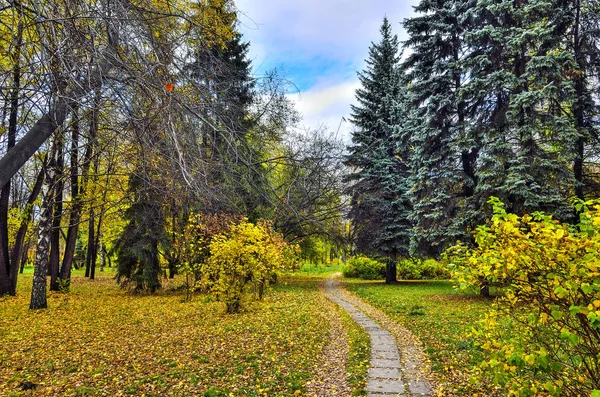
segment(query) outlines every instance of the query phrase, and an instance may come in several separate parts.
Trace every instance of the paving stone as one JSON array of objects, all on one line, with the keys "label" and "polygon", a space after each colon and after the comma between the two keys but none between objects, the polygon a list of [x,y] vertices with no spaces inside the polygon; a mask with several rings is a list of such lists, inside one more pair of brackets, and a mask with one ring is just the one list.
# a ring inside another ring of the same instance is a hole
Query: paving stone
[{"label": "paving stone", "polygon": [[372,344],[391,344],[396,345],[396,341],[392,337],[388,336],[374,335],[370,334]]},{"label": "paving stone", "polygon": [[370,368],[368,371],[368,376],[371,378],[378,378],[397,379],[401,378],[402,374],[399,368]]},{"label": "paving stone", "polygon": [[429,383],[430,382],[410,382],[409,384],[409,388],[411,395],[416,397],[419,396],[431,396],[433,395],[433,391]]},{"label": "paving stone", "polygon": [[403,393],[395,393],[391,394],[385,393],[387,394],[379,393],[369,393],[368,392],[367,397],[391,397],[400,396],[400,397],[407,396]]},{"label": "paving stone", "polygon": [[384,343],[378,342],[380,343],[372,343],[371,346],[371,350],[374,351],[393,351],[397,350],[397,345],[394,343]]},{"label": "paving stone", "polygon": [[378,328],[377,328],[369,330],[370,329],[365,330],[370,334],[376,336],[383,336],[393,338],[392,334],[388,331],[384,329]]},{"label": "paving stone", "polygon": [[402,368],[401,364],[399,360],[387,359],[371,359],[370,366],[376,368]]},{"label": "paving stone", "polygon": [[367,385],[367,392],[392,393],[397,393],[404,392],[404,383],[400,380],[391,380],[369,379]]},{"label": "paving stone", "polygon": [[374,350],[376,351],[372,351],[371,356],[373,359],[400,359],[400,356],[398,351],[397,350],[393,351],[387,350]]}]

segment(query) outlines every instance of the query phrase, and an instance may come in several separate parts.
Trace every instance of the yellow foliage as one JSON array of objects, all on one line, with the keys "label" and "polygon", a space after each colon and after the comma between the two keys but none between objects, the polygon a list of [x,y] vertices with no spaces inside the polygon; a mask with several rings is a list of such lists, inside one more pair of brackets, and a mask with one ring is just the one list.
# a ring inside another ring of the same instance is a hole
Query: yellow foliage
[{"label": "yellow foliage", "polygon": [[235,312],[239,311],[243,292],[247,282],[252,284],[258,297],[262,298],[265,287],[273,281],[277,272],[293,266],[296,259],[297,248],[288,245],[280,234],[274,231],[269,223],[251,224],[245,218],[242,222],[232,225],[228,233],[216,236],[210,244],[210,254],[205,271],[202,275],[202,284],[220,300],[226,303],[228,312]]},{"label": "yellow foliage", "polygon": [[520,216],[506,213],[499,199],[491,198],[495,213],[490,224],[477,228],[476,239],[477,247],[473,249],[462,246],[452,248],[448,253],[454,263],[455,271],[454,276],[463,288],[489,283],[503,287],[504,296],[496,302],[480,328],[474,332],[489,357],[481,366],[498,383],[505,386],[509,395],[520,396],[551,395],[588,395],[593,389],[600,389],[600,382],[597,376],[600,370],[600,312],[596,310],[596,303],[600,298],[600,256],[600,207],[592,202],[578,204],[577,209],[581,212],[580,223],[575,227],[561,223],[542,213]]},{"label": "yellow foliage", "polygon": [[[224,316],[218,303],[205,299],[183,304],[180,295],[167,288],[152,296],[132,296],[118,287],[111,275],[99,276],[94,282],[74,274],[70,294],[51,292],[49,309],[39,312],[28,311],[31,275],[25,273],[19,286],[18,297],[0,297],[0,362],[2,369],[0,396],[182,396],[259,396],[266,395],[292,397],[297,390],[305,390],[305,384],[328,337],[328,312],[330,306],[315,284],[296,278],[276,287],[262,302],[255,303],[256,309],[234,316]],[[33,390],[22,390],[28,381]]]}]

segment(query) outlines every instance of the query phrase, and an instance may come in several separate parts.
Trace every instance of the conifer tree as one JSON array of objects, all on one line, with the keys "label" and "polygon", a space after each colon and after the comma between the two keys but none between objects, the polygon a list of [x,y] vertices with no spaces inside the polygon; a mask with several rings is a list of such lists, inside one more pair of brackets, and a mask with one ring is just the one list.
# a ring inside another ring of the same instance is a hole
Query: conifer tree
[{"label": "conifer tree", "polygon": [[406,187],[407,167],[404,159],[397,152],[397,137],[394,132],[399,122],[399,104],[402,99],[402,86],[398,67],[399,63],[399,45],[397,36],[393,35],[389,20],[385,17],[380,30],[382,38],[378,44],[373,43],[369,49],[366,69],[358,74],[362,87],[355,92],[358,105],[352,107],[352,122],[355,127],[346,163],[354,170],[350,177],[351,184],[352,206],[350,215],[354,223],[359,229],[357,241],[357,249],[362,252],[380,255],[388,258],[386,270],[386,282],[394,282],[396,275],[395,264],[397,257],[408,254],[408,234],[410,227],[408,219],[408,205],[405,192]]},{"label": "conifer tree", "polygon": [[410,195],[413,206],[411,218],[414,223],[411,241],[411,250],[414,255],[433,256],[439,254],[444,248],[460,239],[469,238],[466,228],[472,224],[472,199],[477,183],[475,166],[478,154],[479,138],[476,129],[468,128],[468,122],[466,118],[467,104],[460,94],[465,78],[462,61],[468,50],[464,41],[465,32],[470,24],[470,11],[474,1],[440,0],[424,0],[414,9],[419,15],[405,20],[404,25],[409,37],[404,46],[412,51],[402,65],[410,82],[410,96],[411,116],[400,128],[406,136],[410,136],[410,144],[413,148],[411,158],[411,184]]},{"label": "conifer tree", "polygon": [[471,53],[466,62],[470,74],[469,83],[463,88],[463,95],[470,97],[472,105],[468,111],[473,125],[483,131],[481,150],[484,154],[479,161],[477,194],[479,198],[479,205],[483,206],[489,195],[498,196],[506,202],[511,211],[519,214],[542,210],[566,220],[572,213],[568,203],[569,193],[564,186],[573,186],[572,173],[567,165],[573,160],[572,151],[568,148],[575,139],[575,131],[565,114],[564,103],[570,101],[572,85],[564,78],[572,59],[559,43],[553,24],[547,22],[555,20],[557,14],[556,3],[543,0],[515,1],[480,0],[474,11],[476,24],[467,35]]},{"label": "conifer tree", "polygon": [[130,178],[128,192],[131,196],[132,204],[125,212],[124,217],[128,222],[116,243],[117,259],[117,280],[121,286],[127,287],[132,286],[135,292],[154,292],[161,287],[161,268],[159,258],[159,247],[165,241],[164,223],[164,217],[160,192],[146,178],[150,175],[139,168]]}]

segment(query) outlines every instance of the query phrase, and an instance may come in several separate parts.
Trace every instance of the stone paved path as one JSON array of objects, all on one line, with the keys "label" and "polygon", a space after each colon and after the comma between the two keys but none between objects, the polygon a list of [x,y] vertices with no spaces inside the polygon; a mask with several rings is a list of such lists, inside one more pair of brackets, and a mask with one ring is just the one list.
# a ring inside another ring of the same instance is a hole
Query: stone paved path
[{"label": "stone paved path", "polygon": [[332,278],[327,280],[327,287],[328,297],[347,311],[354,320],[365,329],[370,336],[371,344],[371,356],[370,367],[368,371],[368,382],[367,387],[368,397],[389,397],[393,396],[412,397],[433,397],[433,392],[429,382],[421,378],[414,370],[420,363],[404,362],[395,340],[391,333],[374,321],[359,309],[359,305],[356,299],[344,293],[339,287],[339,283]]}]

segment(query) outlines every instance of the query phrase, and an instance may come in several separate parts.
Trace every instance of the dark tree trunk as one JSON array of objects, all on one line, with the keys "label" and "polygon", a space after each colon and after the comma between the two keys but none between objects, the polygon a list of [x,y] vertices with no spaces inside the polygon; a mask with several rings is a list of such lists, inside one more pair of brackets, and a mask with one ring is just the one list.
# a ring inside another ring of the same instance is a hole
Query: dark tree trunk
[{"label": "dark tree trunk", "polygon": [[25,265],[26,265],[28,259],[30,244],[28,243],[23,249],[22,255],[20,259],[20,268],[19,273],[22,274],[23,274]]},{"label": "dark tree trunk", "polygon": [[490,296],[490,288],[489,283],[487,280],[483,279],[482,281],[481,279],[480,290],[480,296],[487,298],[491,297]]},{"label": "dark tree trunk", "polygon": [[386,262],[386,284],[392,284],[397,282],[397,255],[395,255],[391,258],[389,258]]},{"label": "dark tree trunk", "polygon": [[90,277],[91,266],[93,258],[95,259],[94,246],[95,248],[95,228],[94,209],[91,207],[89,216],[88,237],[88,241],[86,261],[85,277]]},{"label": "dark tree trunk", "polygon": [[100,272],[104,272],[104,269],[106,265],[106,251],[104,245],[100,239],[99,245],[100,261]]},{"label": "dark tree trunk", "polygon": [[98,108],[100,100],[100,92],[96,91],[90,124],[88,141],[87,142],[81,169],[82,173],[80,185],[78,170],[78,156],[79,134],[80,134],[78,112],[75,108],[73,112],[74,116],[72,126],[71,155],[70,173],[71,171],[71,195],[73,199],[73,203],[71,208],[64,255],[60,273],[60,277],[63,283],[70,279],[76,247],[77,239],[83,204],[82,199],[84,195],[87,183],[87,178],[92,159],[98,127]]},{"label": "dark tree trunk", "polygon": [[[22,220],[19,228],[17,232],[11,254],[11,263],[16,264],[29,247],[29,243],[23,250],[23,246],[27,232],[33,213],[34,204],[41,190],[45,175],[46,160],[44,162],[41,169],[37,176],[34,186],[28,198]],[[17,274],[16,272],[10,276],[14,276],[11,279],[12,286],[16,291],[17,278]],[[23,260],[21,260],[21,267],[18,273],[22,273],[24,264]]]},{"label": "dark tree trunk", "polygon": [[575,143],[575,156],[573,166],[573,170],[575,182],[574,188],[576,197],[581,200],[585,200],[583,173],[585,140],[586,128],[585,123],[586,83],[583,76],[585,75],[587,67],[587,63],[581,48],[581,39],[579,30],[581,15],[581,7],[578,0],[576,3],[576,18],[574,22],[574,27],[573,42],[575,55],[575,59],[579,68],[579,73],[574,73],[574,85],[576,98],[573,104],[572,110],[574,115],[575,127],[580,136]]},{"label": "dark tree trunk", "polygon": [[[10,180],[12,175],[1,184],[0,197],[0,296],[5,294],[16,295],[17,262],[10,262],[8,232],[8,218],[9,200],[11,188]],[[12,86],[10,101],[10,110],[7,143],[7,156],[15,146],[18,117],[19,98],[21,77],[20,66],[20,55],[22,40],[23,27],[22,18],[19,18],[17,33],[17,39],[14,52],[10,55],[13,63]],[[0,165],[0,172],[1,174],[4,166]]]},{"label": "dark tree trunk", "polygon": [[54,195],[53,203],[54,205],[52,221],[52,230],[50,240],[50,255],[49,264],[50,286],[50,290],[57,291],[61,288],[58,282],[60,257],[60,240],[61,228],[60,230],[63,208],[63,189],[64,191],[63,172],[64,163],[63,148],[64,145],[62,136],[57,139],[57,153],[54,176],[56,181],[54,185]]},{"label": "dark tree trunk", "polygon": [[96,234],[96,238],[93,245],[93,255],[91,259],[90,272],[90,279],[95,279],[95,274],[98,252],[100,245],[101,233],[101,229],[103,218],[103,212],[101,211],[99,215],[97,226]]}]

